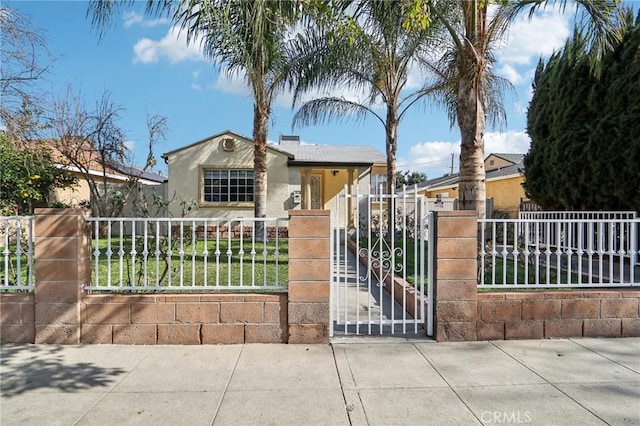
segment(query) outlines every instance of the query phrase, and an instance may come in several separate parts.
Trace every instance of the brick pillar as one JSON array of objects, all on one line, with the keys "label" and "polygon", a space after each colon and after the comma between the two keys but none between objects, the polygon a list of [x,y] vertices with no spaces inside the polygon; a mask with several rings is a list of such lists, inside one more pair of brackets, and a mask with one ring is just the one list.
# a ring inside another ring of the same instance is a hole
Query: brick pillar
[{"label": "brick pillar", "polygon": [[452,211],[450,212],[438,212],[436,218],[436,263],[434,295],[435,307],[435,329],[437,341],[477,341],[476,323],[477,315],[477,216],[474,211]]},{"label": "brick pillar", "polygon": [[329,343],[330,258],[331,254],[330,239],[330,212],[326,210],[289,210],[289,270],[288,301],[289,343]]},{"label": "brick pillar", "polygon": [[90,229],[84,220],[85,210],[75,209],[60,209],[44,208],[35,210],[35,306],[36,344],[80,344],[80,308],[81,286],[90,282],[91,269],[90,260]]}]

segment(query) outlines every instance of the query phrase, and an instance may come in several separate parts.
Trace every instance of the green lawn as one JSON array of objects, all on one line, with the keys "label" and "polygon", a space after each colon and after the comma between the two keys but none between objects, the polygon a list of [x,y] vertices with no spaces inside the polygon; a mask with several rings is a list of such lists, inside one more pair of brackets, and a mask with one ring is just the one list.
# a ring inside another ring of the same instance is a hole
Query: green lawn
[{"label": "green lawn", "polygon": [[25,252],[29,248],[28,243],[24,239],[21,241],[20,248],[22,252],[20,256],[17,255],[18,246],[15,239],[10,239],[7,247],[3,246],[7,241],[0,241],[0,285],[7,285],[12,286],[18,284],[18,278],[20,278],[20,286],[28,285],[28,277],[29,261],[28,256]]},{"label": "green lawn", "polygon": [[[522,261],[518,262],[517,267],[512,259],[506,259],[506,279],[505,275],[505,263],[502,257],[495,257],[495,280],[497,285],[506,284],[525,284],[525,266]],[[406,239],[406,246],[403,245],[403,240],[395,240],[394,245],[400,249],[407,248],[403,250],[396,250],[394,260],[396,265],[402,265],[406,261],[406,281],[415,286],[416,282],[416,262],[419,262],[420,252],[417,253],[418,260],[415,255],[415,239]],[[562,259],[559,281],[557,266],[555,262],[550,265],[548,282],[546,266],[539,264],[538,283],[558,285],[567,284],[570,278],[571,283],[578,283],[578,274],[573,270],[570,277],[566,269],[566,260]],[[491,266],[491,256],[487,256],[485,262],[484,284],[490,284],[493,278]],[[536,283],[536,277],[535,264],[529,264],[526,272],[528,276],[527,280],[528,284]],[[428,267],[428,245],[425,241],[424,267],[425,275],[425,286],[427,285]],[[372,240],[371,252],[380,249],[379,241]],[[367,248],[368,241],[366,237],[360,239],[360,248]],[[403,270],[396,270],[396,275],[403,276]],[[383,243],[383,250],[389,252],[388,246]],[[419,268],[417,272],[419,278]]]},{"label": "green lawn", "polygon": [[[538,264],[538,281],[536,281],[536,267],[535,263],[530,263],[525,274],[525,266],[524,262],[520,260],[516,265],[513,259],[507,259],[506,261],[501,257],[495,257],[495,282],[497,286],[501,285],[518,284],[524,285],[525,281],[529,284],[551,284],[556,285],[569,284],[569,278],[572,284],[578,283],[578,275],[573,270],[570,278],[566,266],[566,260],[562,259],[560,274],[558,274],[557,266],[555,262],[550,265],[549,272],[549,276],[547,281],[547,270],[546,265]],[[491,256],[485,256],[484,284],[491,284],[493,279],[492,260]],[[506,279],[505,276],[505,266],[506,268]]]},{"label": "green lawn", "polygon": [[[168,257],[168,244],[166,239],[161,239],[158,244],[160,254],[156,257],[156,243],[154,239],[149,239],[146,266],[144,261],[142,239],[136,240],[135,262],[132,253],[131,239],[124,239],[112,239],[111,248],[112,253],[110,263],[106,252],[108,248],[106,240],[100,240],[98,266],[96,272],[96,258],[92,257],[92,272],[93,286],[106,287],[110,276],[111,286],[149,287],[212,286],[226,287],[230,286],[286,286],[288,279],[288,239],[278,239],[277,254],[275,240],[269,241],[265,244],[256,242],[253,247],[250,239],[222,239],[216,244],[215,240],[207,240],[207,252],[205,256],[205,244],[203,240],[198,240],[194,243],[184,242],[181,248],[179,242],[172,242],[170,263]],[[121,261],[119,255],[121,244],[124,254]],[[242,259],[239,253],[242,246],[244,252]],[[181,261],[180,251],[184,252]],[[231,256],[227,253],[231,249]]]},{"label": "green lawn", "polygon": [[[20,285],[23,286],[28,285],[28,270],[29,264],[27,254],[20,255],[20,265],[18,265],[18,256],[12,253],[9,256],[8,262],[5,261],[4,255],[0,256],[0,285],[18,285],[18,275],[20,278]],[[0,254],[2,254],[3,248],[0,248]]]}]

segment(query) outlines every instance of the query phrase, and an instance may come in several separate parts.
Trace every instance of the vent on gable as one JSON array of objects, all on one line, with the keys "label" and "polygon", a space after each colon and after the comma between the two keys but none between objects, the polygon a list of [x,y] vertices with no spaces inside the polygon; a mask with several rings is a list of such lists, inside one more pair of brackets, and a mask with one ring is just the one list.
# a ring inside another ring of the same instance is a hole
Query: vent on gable
[{"label": "vent on gable", "polygon": [[232,152],[235,151],[236,147],[235,140],[231,138],[223,138],[221,142],[223,150],[228,152]]}]

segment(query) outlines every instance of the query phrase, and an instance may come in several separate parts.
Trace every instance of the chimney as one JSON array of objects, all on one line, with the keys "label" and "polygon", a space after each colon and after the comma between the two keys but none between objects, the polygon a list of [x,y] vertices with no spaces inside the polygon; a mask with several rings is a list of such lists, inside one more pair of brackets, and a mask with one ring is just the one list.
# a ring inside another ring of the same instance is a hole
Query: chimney
[{"label": "chimney", "polygon": [[283,147],[292,146],[299,146],[300,144],[300,137],[296,135],[280,135],[279,145]]}]

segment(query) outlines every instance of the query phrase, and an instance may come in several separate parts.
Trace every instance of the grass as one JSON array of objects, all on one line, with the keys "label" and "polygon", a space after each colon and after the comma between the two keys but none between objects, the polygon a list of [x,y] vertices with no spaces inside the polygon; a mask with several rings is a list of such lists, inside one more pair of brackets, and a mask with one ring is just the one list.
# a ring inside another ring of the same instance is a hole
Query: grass
[{"label": "grass", "polygon": [[[18,268],[18,256],[12,253],[9,257],[8,262],[5,262],[4,255],[0,257],[0,285],[4,286],[6,284],[10,286],[18,285],[18,275],[20,278],[20,286],[28,285],[28,268],[29,262],[26,254],[20,256],[20,268]],[[0,249],[0,254],[1,254],[3,249]]]},{"label": "grass", "polygon": [[[515,284],[525,285],[525,283],[532,284],[546,284],[559,285],[572,283],[575,284],[579,282],[577,274],[573,271],[570,278],[567,270],[565,270],[567,263],[564,258],[561,262],[561,268],[559,273],[555,263],[549,266],[549,278],[547,282],[547,267],[543,264],[538,265],[538,280],[536,280],[536,264],[529,264],[527,272],[525,275],[525,265],[521,260],[517,264],[517,269],[513,259],[504,259],[501,257],[495,257],[495,286]],[[491,256],[485,257],[484,285],[492,284],[493,277],[492,260]]]},{"label": "grass", "polygon": [[[250,239],[228,239],[216,241],[207,240],[207,253],[205,257],[205,244],[203,240],[184,242],[181,248],[179,242],[172,241],[170,262],[168,256],[168,241],[162,238],[157,242],[153,239],[149,239],[146,266],[146,279],[142,240],[136,241],[136,256],[131,255],[132,243],[130,239],[121,239],[112,239],[111,248],[112,254],[110,262],[107,253],[107,240],[100,240],[98,266],[96,271],[96,259],[92,256],[93,286],[106,287],[110,276],[112,286],[141,287],[162,287],[168,289],[183,286],[193,287],[214,286],[224,287],[237,286],[249,287],[286,286],[288,279],[288,239],[278,239],[277,254],[275,239],[269,241],[265,244],[256,242],[253,246]],[[121,246],[124,254],[121,260],[118,254]],[[241,261],[240,250],[241,246],[244,253]],[[156,246],[161,253],[156,257]],[[181,261],[179,252],[184,251]],[[230,249],[231,255],[227,253]]]},{"label": "grass", "polygon": [[[507,259],[505,264],[503,257],[495,257],[495,272],[496,286],[507,284],[525,284],[525,265],[520,261],[516,266],[513,259]],[[561,286],[568,283],[577,284],[579,280],[576,272],[572,270],[571,277],[568,276],[566,260],[562,258],[560,273],[555,262],[549,266],[549,278],[548,283],[546,265],[539,264],[538,284],[549,284]],[[416,265],[419,261],[414,254],[416,244],[415,239],[406,239],[406,251],[396,250],[394,260],[396,265],[406,263],[406,281],[416,287]],[[491,284],[492,278],[491,257],[487,255],[485,263],[484,284]],[[528,276],[526,282],[530,284],[536,283],[535,265],[529,264],[527,272]],[[425,287],[427,283],[428,267],[428,244],[425,242],[424,255]],[[368,248],[368,239],[364,236],[360,240],[359,249]],[[379,249],[379,240],[372,239],[372,251]],[[403,248],[403,240],[399,239],[394,242],[396,247]],[[396,275],[403,276],[403,270],[396,271]],[[481,291],[490,291],[491,289],[482,288]],[[505,266],[506,268],[506,279],[505,276]],[[385,248],[386,252],[390,250]]]}]

